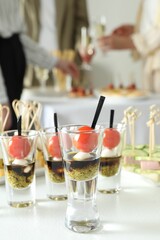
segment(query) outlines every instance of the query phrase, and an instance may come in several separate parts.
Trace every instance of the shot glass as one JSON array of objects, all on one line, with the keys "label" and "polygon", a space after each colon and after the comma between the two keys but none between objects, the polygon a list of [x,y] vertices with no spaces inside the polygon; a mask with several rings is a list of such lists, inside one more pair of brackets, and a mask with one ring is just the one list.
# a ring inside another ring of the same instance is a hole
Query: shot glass
[{"label": "shot glass", "polygon": [[99,162],[102,143],[102,130],[100,126],[96,126],[95,130],[88,126],[76,125],[66,125],[59,128],[60,133],[61,145],[63,156],[65,177],[68,197],[68,201],[65,219],[65,226],[69,229],[75,232],[81,233],[85,233],[98,228],[100,225],[99,211],[98,210],[96,201],[97,183],[98,174],[99,166]]},{"label": "shot glass", "polygon": [[121,172],[122,152],[124,144],[124,139],[125,125],[121,123],[117,123],[119,124],[114,124],[112,128],[107,128],[109,127],[104,126],[104,131],[103,138],[101,155],[100,160],[100,165],[98,181],[98,191],[102,193],[116,193],[120,191],[121,187]]},{"label": "shot glass", "polygon": [[4,165],[5,175],[5,180],[7,199],[9,205],[13,207],[20,208],[30,206],[34,204],[35,202],[35,159],[34,154],[36,146],[36,142],[38,134],[38,132],[34,130],[26,131],[22,131],[20,136],[16,130],[12,130],[1,133],[0,137],[2,149]]},{"label": "shot glass", "polygon": [[58,200],[63,200],[67,199],[67,194],[66,187],[65,183],[64,170],[61,152],[60,146],[58,133],[56,132],[54,127],[50,127],[52,128],[47,128],[42,131],[41,130],[41,135],[43,150],[45,162],[45,170],[46,188],[46,192],[49,199],[60,201]]}]

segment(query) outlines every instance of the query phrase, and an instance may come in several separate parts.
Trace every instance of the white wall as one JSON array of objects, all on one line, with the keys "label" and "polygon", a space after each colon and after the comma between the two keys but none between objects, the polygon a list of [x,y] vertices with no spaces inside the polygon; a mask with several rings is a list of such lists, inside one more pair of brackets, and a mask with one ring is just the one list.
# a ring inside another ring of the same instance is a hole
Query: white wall
[{"label": "white wall", "polygon": [[[135,81],[138,86],[141,86],[141,62],[137,62],[133,61],[130,55],[130,51],[114,51],[104,54],[97,49],[94,58],[92,62],[93,70],[93,79],[95,87],[99,87],[104,86],[108,83],[112,81],[118,85],[120,77],[119,76],[120,74],[124,85],[131,81],[131,75],[133,74],[135,78]],[[106,15],[107,25],[107,33],[110,33],[112,29],[121,24],[126,23],[132,23],[134,24],[136,16],[138,5],[140,0],[87,0],[89,16],[91,24],[95,19],[97,19],[102,15]]]}]

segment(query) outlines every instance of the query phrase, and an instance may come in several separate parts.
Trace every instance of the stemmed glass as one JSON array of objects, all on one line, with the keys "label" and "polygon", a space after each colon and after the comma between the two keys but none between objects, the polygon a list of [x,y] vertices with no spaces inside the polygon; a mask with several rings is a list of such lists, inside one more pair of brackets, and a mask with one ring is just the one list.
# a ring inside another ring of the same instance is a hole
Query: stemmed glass
[{"label": "stemmed glass", "polygon": [[36,77],[40,84],[40,90],[43,91],[46,89],[46,83],[49,77],[49,70],[45,68],[42,68],[38,66],[35,66],[35,73]]},{"label": "stemmed glass", "polygon": [[96,38],[100,38],[104,36],[105,36],[106,32],[106,17],[102,15],[99,20],[95,22],[94,26],[95,30],[95,36]]},{"label": "stemmed glass", "polygon": [[[93,38],[95,42],[96,49],[99,49],[99,47],[97,43],[97,39],[104,37],[106,34],[106,17],[103,15],[101,16],[95,21],[93,21],[92,28],[92,32]],[[103,54],[104,56],[104,51]]]},{"label": "stemmed glass", "polygon": [[94,54],[95,54],[95,50],[93,42],[91,36],[90,36],[86,27],[82,27],[81,30],[81,37],[80,42],[78,48],[79,53],[82,60],[82,62],[81,69],[84,70],[90,70],[91,68],[90,63]]}]

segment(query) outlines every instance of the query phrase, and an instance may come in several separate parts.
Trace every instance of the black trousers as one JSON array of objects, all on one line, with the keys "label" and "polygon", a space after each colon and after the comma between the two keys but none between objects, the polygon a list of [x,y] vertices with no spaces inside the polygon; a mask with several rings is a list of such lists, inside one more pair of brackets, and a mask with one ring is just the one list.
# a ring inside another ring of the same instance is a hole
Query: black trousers
[{"label": "black trousers", "polygon": [[[22,44],[21,43],[18,34],[14,34],[14,35],[8,38],[4,38],[0,37],[0,65],[1,67],[4,80],[4,84],[5,84],[9,100],[10,105],[12,106],[12,101],[15,99],[20,99],[23,87],[23,82],[26,66],[26,62]],[[14,112],[12,108],[11,107],[12,120],[12,124],[11,129],[16,129],[17,125],[17,120]]]}]

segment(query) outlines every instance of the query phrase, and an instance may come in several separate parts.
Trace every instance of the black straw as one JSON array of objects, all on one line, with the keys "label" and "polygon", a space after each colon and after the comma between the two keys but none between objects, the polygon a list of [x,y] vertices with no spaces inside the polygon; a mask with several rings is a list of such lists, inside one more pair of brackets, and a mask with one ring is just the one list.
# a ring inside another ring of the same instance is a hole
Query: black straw
[{"label": "black straw", "polygon": [[58,124],[57,117],[57,113],[54,113],[54,121],[55,131],[58,132]]},{"label": "black straw", "polygon": [[110,117],[109,128],[113,128],[114,114],[114,110],[112,108],[110,112]]},{"label": "black straw", "polygon": [[22,116],[20,115],[17,119],[17,124],[18,136],[21,136],[21,128]]},{"label": "black straw", "polygon": [[105,98],[104,96],[100,96],[96,111],[94,117],[91,127],[92,128],[94,129],[98,120],[102,107],[104,102]]}]

